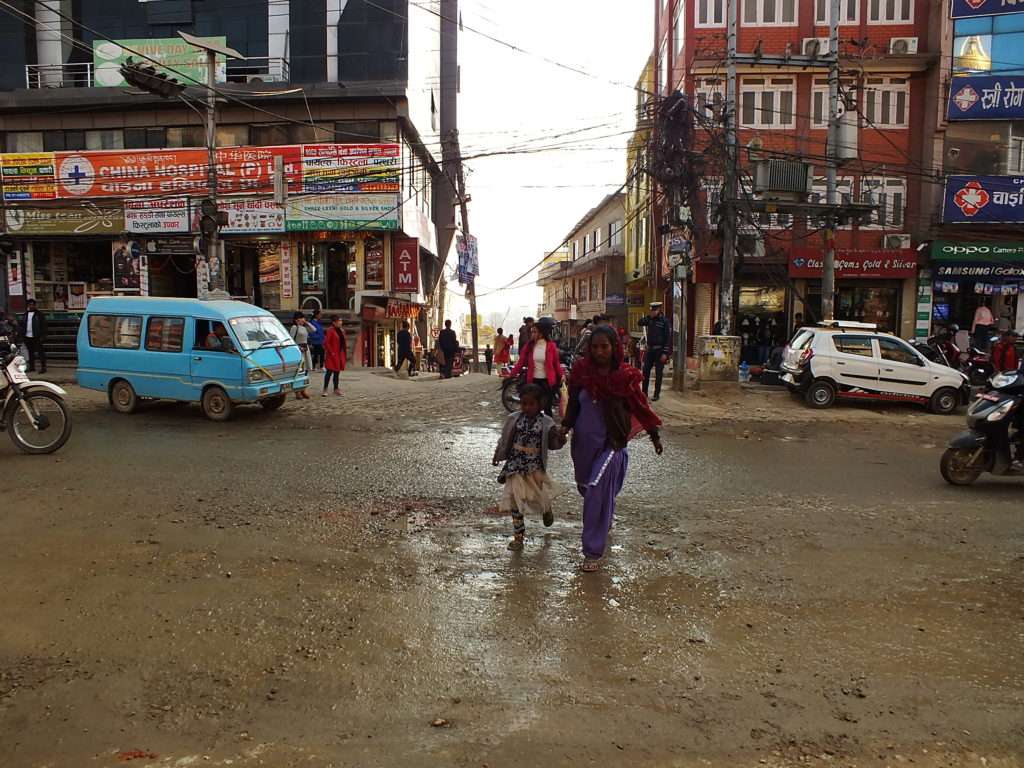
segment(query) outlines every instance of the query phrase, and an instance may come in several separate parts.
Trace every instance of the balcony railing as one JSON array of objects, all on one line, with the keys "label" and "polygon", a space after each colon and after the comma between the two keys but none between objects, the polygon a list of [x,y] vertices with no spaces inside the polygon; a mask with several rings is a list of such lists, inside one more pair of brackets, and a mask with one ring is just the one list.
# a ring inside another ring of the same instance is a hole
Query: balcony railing
[{"label": "balcony railing", "polygon": [[[25,67],[26,88],[31,89],[58,88],[86,88],[95,87],[94,68],[91,62],[84,63],[52,64],[30,64]],[[248,58],[227,61],[227,83],[288,83],[290,76],[288,59],[279,57],[248,57]],[[196,85],[185,78],[184,85]]]}]

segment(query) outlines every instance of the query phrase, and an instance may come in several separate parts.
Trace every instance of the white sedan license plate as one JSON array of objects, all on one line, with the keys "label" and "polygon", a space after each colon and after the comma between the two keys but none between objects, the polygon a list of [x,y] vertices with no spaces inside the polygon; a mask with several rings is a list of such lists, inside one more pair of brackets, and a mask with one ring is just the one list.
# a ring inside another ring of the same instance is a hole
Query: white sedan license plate
[{"label": "white sedan license plate", "polygon": [[21,371],[13,364],[12,364],[7,367],[7,377],[14,383],[19,384],[23,384],[29,381],[27,374]]}]

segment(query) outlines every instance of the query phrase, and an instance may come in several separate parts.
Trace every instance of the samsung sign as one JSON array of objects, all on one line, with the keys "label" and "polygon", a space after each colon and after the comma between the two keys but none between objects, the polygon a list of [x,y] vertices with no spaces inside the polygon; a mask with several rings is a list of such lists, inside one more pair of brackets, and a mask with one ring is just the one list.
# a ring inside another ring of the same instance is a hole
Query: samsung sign
[{"label": "samsung sign", "polygon": [[931,257],[933,261],[978,262],[982,263],[1001,262],[1024,262],[1024,242],[956,242],[939,240],[932,243],[931,250]]}]

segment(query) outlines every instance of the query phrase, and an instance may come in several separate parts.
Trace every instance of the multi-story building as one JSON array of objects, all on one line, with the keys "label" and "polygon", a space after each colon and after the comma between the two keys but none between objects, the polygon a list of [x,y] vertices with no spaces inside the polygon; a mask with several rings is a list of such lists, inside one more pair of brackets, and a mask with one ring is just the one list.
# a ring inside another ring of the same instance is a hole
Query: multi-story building
[{"label": "multi-story building", "polygon": [[941,65],[934,77],[930,119],[936,138],[925,146],[924,164],[940,173],[925,202],[933,223],[929,273],[921,282],[922,309],[918,331],[921,336],[930,333],[934,326],[956,324],[967,333],[991,317],[996,327],[1024,328],[1024,303],[1019,297],[1024,280],[1024,97],[1024,47],[1020,43],[1024,26],[1024,8],[991,0],[969,3],[964,0],[946,0],[932,36],[942,49]]},{"label": "multi-story building", "polygon": [[538,276],[538,283],[548,295],[554,296],[554,318],[559,322],[563,338],[575,338],[587,318],[606,313],[616,326],[624,326],[626,321],[626,300],[624,270],[624,237],[625,193],[614,193],[608,195],[576,224],[564,240],[568,243],[569,260],[552,265]]},{"label": "multi-story building", "polygon": [[[418,317],[436,285],[452,234],[450,220],[438,227],[434,193],[448,195],[448,185],[437,191],[439,127],[439,0],[294,0],[143,2],[136,0],[13,0],[14,10],[0,9],[0,139],[7,262],[21,280],[8,280],[9,306],[16,311],[30,295],[59,323],[74,320],[91,296],[118,293],[201,297],[214,283],[232,296],[283,313],[300,309],[343,313],[358,344],[349,360],[366,365],[389,365],[398,321]],[[200,201],[209,195],[205,108],[205,60],[177,34],[190,33],[235,50],[241,58],[220,57],[216,69],[218,197],[228,222],[219,231],[224,250],[209,260],[196,257]],[[127,59],[164,62],[167,74],[187,85],[183,98],[167,100],[126,87],[118,68]],[[276,163],[288,190],[284,204],[272,199]]]},{"label": "multi-story building", "polygon": [[[836,317],[866,321],[905,335],[913,333],[916,307],[916,245],[928,237],[930,219],[921,206],[922,180],[929,176],[922,166],[929,84],[939,59],[934,5],[916,0],[843,0],[840,24],[840,93],[848,115],[838,149],[842,159],[838,180],[839,200],[870,202],[878,207],[868,222],[842,225],[836,232],[837,260]],[[748,176],[756,159],[800,160],[814,166],[812,202],[824,202],[828,99],[827,69],[804,57],[828,54],[829,0],[736,0],[738,24],[737,104],[741,201],[754,195]],[[718,206],[722,185],[722,143],[709,137],[722,134],[728,0],[654,0],[657,13],[655,34],[656,90],[662,96],[678,89],[687,95],[697,113],[695,150],[706,154],[709,171],[700,182],[704,220],[695,222],[701,234],[690,292],[690,332],[708,333],[718,316],[719,265],[722,243],[718,233]],[[824,221],[780,211],[755,215],[740,222],[738,245],[738,317],[741,333],[767,325],[778,340],[786,336],[798,312],[807,320],[820,319]],[[655,211],[664,215],[658,198]]]},{"label": "multi-story building", "polygon": [[625,275],[628,330],[638,337],[642,331],[638,321],[646,314],[648,304],[659,297],[657,285],[658,277],[652,225],[653,201],[652,197],[653,183],[648,172],[649,152],[656,101],[654,97],[654,60],[653,55],[648,61],[636,86],[636,126],[627,146],[627,172],[625,192]]},{"label": "multi-story building", "polygon": [[568,247],[562,247],[546,255],[542,263],[538,274],[537,283],[543,290],[542,300],[538,307],[537,317],[555,317],[559,310],[568,311],[568,283],[565,279],[570,265],[570,253]]}]

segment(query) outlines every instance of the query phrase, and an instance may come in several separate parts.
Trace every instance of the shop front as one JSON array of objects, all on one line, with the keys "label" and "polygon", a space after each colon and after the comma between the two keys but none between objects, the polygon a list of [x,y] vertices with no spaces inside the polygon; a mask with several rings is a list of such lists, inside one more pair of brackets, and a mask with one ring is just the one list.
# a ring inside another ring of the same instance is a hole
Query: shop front
[{"label": "shop front", "polygon": [[1024,302],[1018,298],[1024,286],[1024,242],[956,242],[940,240],[931,244],[931,263],[933,298],[931,316],[933,329],[954,324],[969,332],[974,332],[978,324],[1019,329],[1024,327]]},{"label": "shop front", "polygon": [[[917,299],[917,253],[912,249],[895,250],[838,250],[836,257],[836,290],[834,302],[835,319],[876,324],[880,330],[908,338],[914,337]],[[821,320],[823,252],[819,249],[794,249],[790,254],[789,275],[794,280],[793,318],[799,312],[805,325]]]}]

